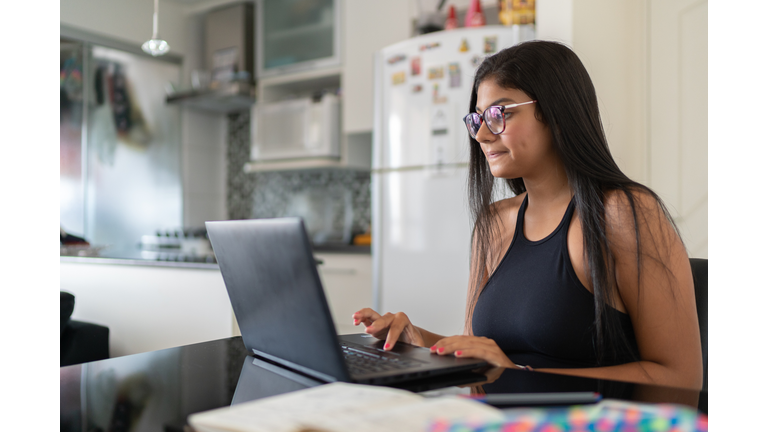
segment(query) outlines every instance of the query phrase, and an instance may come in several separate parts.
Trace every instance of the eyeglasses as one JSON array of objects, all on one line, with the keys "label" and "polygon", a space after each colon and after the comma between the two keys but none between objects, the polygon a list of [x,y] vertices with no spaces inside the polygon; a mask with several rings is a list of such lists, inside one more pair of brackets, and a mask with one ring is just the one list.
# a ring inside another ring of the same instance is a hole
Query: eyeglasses
[{"label": "eyeglasses", "polygon": [[505,130],[505,110],[537,102],[536,100],[526,102],[513,104],[502,106],[490,106],[483,112],[482,116],[477,113],[470,113],[463,118],[469,133],[473,139],[476,139],[477,134],[484,120],[491,134],[497,135],[501,133]]}]

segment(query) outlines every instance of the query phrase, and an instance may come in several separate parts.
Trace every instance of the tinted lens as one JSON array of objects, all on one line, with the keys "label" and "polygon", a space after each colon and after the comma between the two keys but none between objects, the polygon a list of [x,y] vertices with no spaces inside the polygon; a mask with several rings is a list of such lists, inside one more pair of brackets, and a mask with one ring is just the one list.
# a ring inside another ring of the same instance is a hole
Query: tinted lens
[{"label": "tinted lens", "polygon": [[470,134],[474,139],[482,124],[482,120],[480,115],[476,113],[471,113],[464,117],[465,123]]},{"label": "tinted lens", "polygon": [[484,118],[489,129],[493,134],[498,134],[504,131],[505,126],[504,119],[503,107],[497,106],[490,106],[484,113]]}]

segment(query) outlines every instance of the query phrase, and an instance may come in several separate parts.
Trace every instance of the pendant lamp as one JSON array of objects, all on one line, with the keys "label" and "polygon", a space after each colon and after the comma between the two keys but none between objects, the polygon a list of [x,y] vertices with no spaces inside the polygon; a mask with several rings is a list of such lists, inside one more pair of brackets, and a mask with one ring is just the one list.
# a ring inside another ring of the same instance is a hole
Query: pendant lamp
[{"label": "pendant lamp", "polygon": [[143,51],[153,56],[160,56],[166,54],[169,50],[170,47],[166,41],[158,38],[158,4],[159,0],[154,0],[153,29],[152,38],[144,43],[142,46]]}]

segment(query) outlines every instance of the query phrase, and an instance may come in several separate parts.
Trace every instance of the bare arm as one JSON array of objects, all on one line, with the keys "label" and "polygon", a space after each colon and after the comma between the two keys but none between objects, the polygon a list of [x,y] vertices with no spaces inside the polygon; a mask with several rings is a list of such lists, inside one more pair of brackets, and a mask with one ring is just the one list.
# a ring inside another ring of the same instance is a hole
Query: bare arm
[{"label": "bare arm", "polygon": [[640,267],[638,268],[637,244],[632,213],[627,197],[621,192],[609,194],[606,204],[606,226],[610,248],[613,253],[618,294],[631,319],[638,345],[641,360],[633,363],[607,367],[576,369],[539,369],[546,372],[700,389],[703,381],[702,357],[692,275],[689,260],[682,242],[654,199],[645,193],[634,193],[636,206],[640,244]]}]

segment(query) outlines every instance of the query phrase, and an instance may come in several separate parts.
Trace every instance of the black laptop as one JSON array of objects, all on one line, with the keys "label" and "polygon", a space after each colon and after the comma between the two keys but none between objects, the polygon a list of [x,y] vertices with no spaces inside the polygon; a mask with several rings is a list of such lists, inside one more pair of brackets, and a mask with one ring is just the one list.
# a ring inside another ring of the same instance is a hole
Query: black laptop
[{"label": "black laptop", "polygon": [[340,381],[374,384],[385,384],[422,379],[427,377],[470,370],[486,366],[486,361],[431,354],[428,349],[398,342],[391,351],[383,351],[383,342],[366,334],[337,335],[304,226],[300,218],[265,219],[206,222],[207,232],[216,256],[246,348],[256,356],[326,382]]}]

